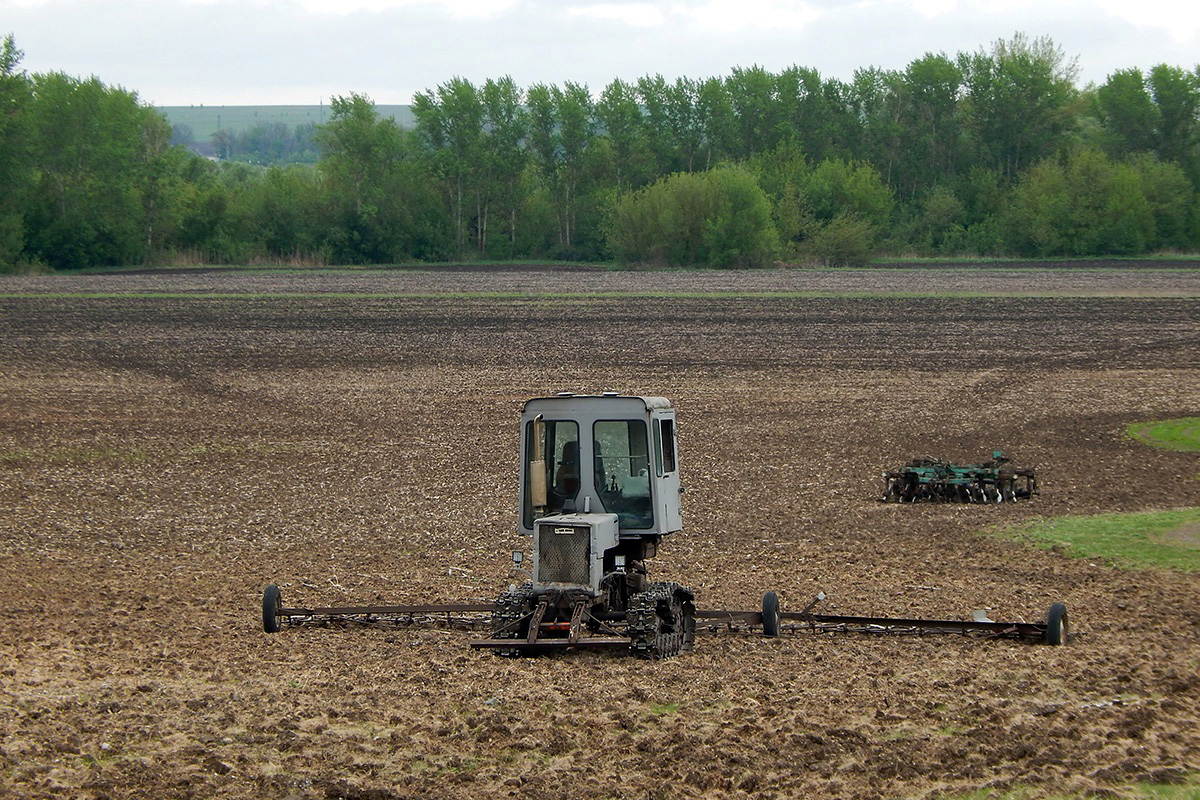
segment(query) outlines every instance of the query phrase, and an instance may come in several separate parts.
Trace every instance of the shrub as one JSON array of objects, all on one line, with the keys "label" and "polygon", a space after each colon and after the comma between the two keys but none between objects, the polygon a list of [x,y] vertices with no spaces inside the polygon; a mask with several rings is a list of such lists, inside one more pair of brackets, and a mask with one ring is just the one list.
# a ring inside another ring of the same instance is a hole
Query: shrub
[{"label": "shrub", "polygon": [[826,265],[835,267],[862,266],[869,262],[874,252],[874,229],[868,222],[851,214],[840,214],[820,229],[808,242],[809,255]]},{"label": "shrub", "polygon": [[770,202],[752,175],[740,169],[721,168],[702,173],[681,173],[669,176],[650,186],[620,198],[614,210],[608,245],[618,260],[669,266],[705,266],[725,268],[752,268],[770,265],[778,250],[778,237],[772,218]]}]

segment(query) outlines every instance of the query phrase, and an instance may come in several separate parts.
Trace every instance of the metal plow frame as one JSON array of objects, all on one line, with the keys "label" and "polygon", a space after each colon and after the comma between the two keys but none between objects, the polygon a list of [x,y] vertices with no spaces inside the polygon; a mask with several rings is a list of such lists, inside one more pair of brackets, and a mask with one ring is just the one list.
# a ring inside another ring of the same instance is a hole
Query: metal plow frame
[{"label": "metal plow frame", "polygon": [[[823,593],[814,598],[802,612],[780,611],[777,593],[769,591],[764,597],[762,610],[695,610],[695,633],[726,634],[749,634],[759,628],[764,636],[776,637],[784,633],[850,633],[882,635],[958,635],[994,639],[1005,639],[1064,646],[1071,635],[1065,604],[1054,603],[1043,622],[1004,622],[988,620],[950,620],[818,614],[812,610],[824,597]],[[263,593],[263,629],[270,634],[279,631],[282,625],[392,622],[399,625],[426,624],[477,628],[490,624],[494,604],[444,604],[344,607],[291,608],[282,606],[279,588],[270,584]],[[477,649],[507,649],[532,652],[546,652],[571,649],[630,649],[631,639],[607,620],[600,623],[604,635],[583,636],[578,622],[556,623],[552,632],[564,632],[565,636],[543,636],[538,607],[525,616],[538,618],[525,638],[471,640],[470,646]]]},{"label": "metal plow frame", "polygon": [[[570,621],[542,622],[549,607],[549,598],[543,596],[535,607],[492,632],[492,638],[472,641],[470,646],[477,649],[490,649],[520,652],[546,651],[581,648],[601,649],[606,648],[630,648],[631,639],[611,626],[608,621],[597,619],[586,610],[584,601],[574,602]],[[526,620],[530,622],[525,637],[496,638],[498,633],[518,630]],[[609,634],[605,636],[583,636],[585,619],[596,626],[599,631]],[[542,636],[543,631],[567,635],[546,637]]]},{"label": "metal plow frame", "polygon": [[368,623],[387,622],[399,625],[424,624],[443,624],[450,626],[474,627],[489,624],[493,603],[352,606],[342,607],[284,607],[279,587],[271,583],[263,592],[262,619],[264,632],[277,633],[283,625],[328,625],[352,622]]},{"label": "metal plow frame", "polygon": [[[849,633],[895,635],[925,635],[952,634],[1042,642],[1047,638],[1048,623],[1002,622],[983,622],[952,620],[914,619],[840,615],[808,614],[797,612],[779,612],[779,633]],[[741,633],[755,627],[763,627],[763,613],[755,611],[697,611],[697,632],[719,633]],[[796,624],[781,624],[788,620]]]}]

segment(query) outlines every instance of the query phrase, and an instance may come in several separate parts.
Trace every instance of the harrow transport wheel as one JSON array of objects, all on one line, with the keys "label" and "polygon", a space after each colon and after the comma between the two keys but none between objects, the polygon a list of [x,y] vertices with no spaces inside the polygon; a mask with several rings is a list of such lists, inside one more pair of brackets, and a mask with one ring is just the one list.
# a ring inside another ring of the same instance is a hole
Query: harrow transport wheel
[{"label": "harrow transport wheel", "polygon": [[777,592],[769,591],[764,594],[762,605],[762,618],[763,632],[765,636],[774,638],[779,636],[780,624],[779,602]]},{"label": "harrow transport wheel", "polygon": [[1059,602],[1054,604],[1050,607],[1047,617],[1047,627],[1045,641],[1047,645],[1060,646],[1066,644],[1069,631],[1069,623],[1067,611],[1065,604]]},{"label": "harrow transport wheel", "polygon": [[281,605],[281,594],[279,589],[276,585],[272,584],[266,587],[263,594],[262,609],[262,616],[263,630],[268,633],[277,633],[280,629],[278,610]]}]

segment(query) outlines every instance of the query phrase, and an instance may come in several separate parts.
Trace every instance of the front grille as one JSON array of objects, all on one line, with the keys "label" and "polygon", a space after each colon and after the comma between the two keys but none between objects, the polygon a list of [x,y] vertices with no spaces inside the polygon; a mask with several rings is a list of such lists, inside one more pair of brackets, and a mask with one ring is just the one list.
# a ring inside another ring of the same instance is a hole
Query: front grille
[{"label": "front grille", "polygon": [[539,583],[568,583],[583,586],[590,586],[589,564],[590,560],[590,529],[586,527],[569,527],[560,525],[544,524],[538,527],[538,574],[536,578]]}]

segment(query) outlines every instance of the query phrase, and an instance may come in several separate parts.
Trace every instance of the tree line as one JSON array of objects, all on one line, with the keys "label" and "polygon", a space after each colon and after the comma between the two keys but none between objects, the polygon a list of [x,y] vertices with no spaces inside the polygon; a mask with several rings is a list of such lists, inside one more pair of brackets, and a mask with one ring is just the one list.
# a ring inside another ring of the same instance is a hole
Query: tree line
[{"label": "tree line", "polygon": [[973,53],[926,54],[901,70],[859,69],[848,83],[807,68],[736,67],[726,77],[614,80],[596,94],[583,84],[517,86],[509,77],[474,83],[458,77],[414,97],[415,128],[401,129],[360,93],[332,99],[330,121],[305,132],[302,146],[289,131],[267,127],[247,133],[256,147],[279,150],[280,160],[315,158],[315,163],[262,167],[234,160],[235,140],[226,158],[215,162],[186,152],[164,118],[128,91],[58,73],[26,75],[12,35],[0,50],[0,267],[43,265],[61,269],[141,263],[385,263],[471,259],[561,259],[754,268],[780,259],[856,265],[878,254],[1053,257],[1197,250],[1200,238],[1200,72],[1167,65],[1116,70],[1099,86],[1078,87],[1075,64],[1050,39],[1016,35]]}]

